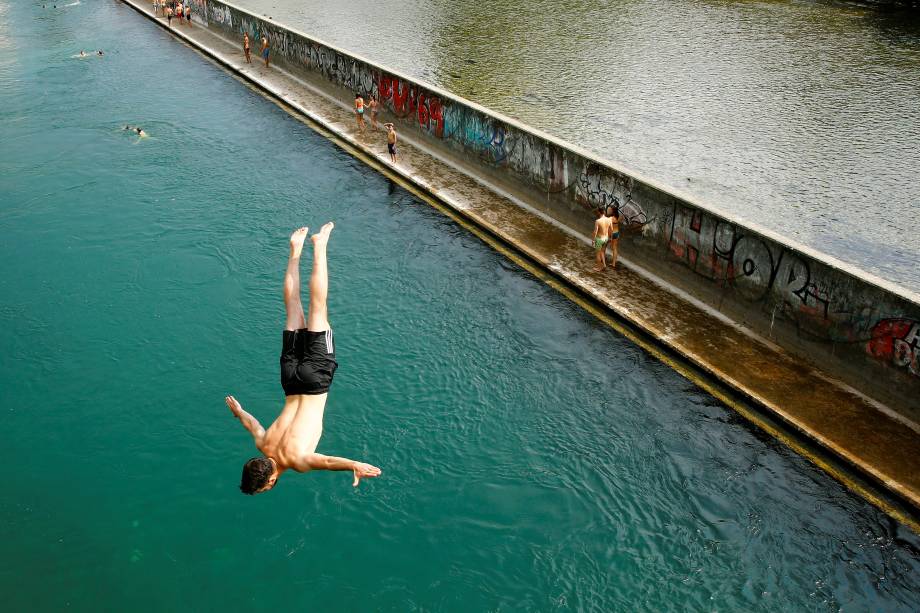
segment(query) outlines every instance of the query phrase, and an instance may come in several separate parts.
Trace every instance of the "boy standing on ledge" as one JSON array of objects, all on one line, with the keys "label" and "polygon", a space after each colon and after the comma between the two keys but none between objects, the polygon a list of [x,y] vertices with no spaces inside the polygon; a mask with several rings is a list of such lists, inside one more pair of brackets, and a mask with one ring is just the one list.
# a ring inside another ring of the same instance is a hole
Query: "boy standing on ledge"
[{"label": "boy standing on ledge", "polygon": [[391,161],[395,165],[397,162],[397,157],[396,148],[397,136],[394,124],[390,122],[383,124],[387,131],[387,146]]}]

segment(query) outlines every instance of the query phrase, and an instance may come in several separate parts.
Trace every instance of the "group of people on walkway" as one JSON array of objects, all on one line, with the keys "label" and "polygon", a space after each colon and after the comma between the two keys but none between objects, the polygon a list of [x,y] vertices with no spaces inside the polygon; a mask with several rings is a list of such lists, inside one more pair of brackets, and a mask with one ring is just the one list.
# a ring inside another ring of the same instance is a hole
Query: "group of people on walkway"
[{"label": "group of people on walkway", "polygon": [[[359,132],[364,135],[366,129],[366,125],[364,119],[365,110],[369,112],[372,130],[378,130],[378,126],[377,119],[380,108],[380,104],[376,94],[371,94],[370,100],[366,102],[360,93],[355,93],[354,111]],[[392,163],[397,164],[397,155],[396,150],[397,136],[394,123],[383,123],[387,133],[387,149]]]},{"label": "group of people on walkway", "polygon": [[[260,54],[264,61],[266,67],[269,67],[270,55],[270,47],[267,38],[263,35],[260,42],[261,46],[260,50]],[[251,41],[248,33],[244,31],[243,44],[243,48],[245,59],[248,64],[251,64]]]},{"label": "group of people on walkway", "polygon": [[191,4],[188,0],[184,3],[180,0],[153,0],[154,14],[165,16],[170,27],[174,18],[178,19],[180,26],[184,18],[187,25],[191,27]]},{"label": "group of people on walkway", "polygon": [[[593,243],[595,251],[595,272],[601,272],[608,267],[606,254],[609,246],[611,254],[610,268],[616,267],[618,256],[618,241],[620,234],[620,224],[626,222],[617,204],[606,206],[602,206],[597,208],[593,237]],[[379,128],[378,120],[381,104],[376,94],[372,94],[367,102],[360,93],[356,93],[353,108],[359,133],[364,134],[367,128],[364,117],[366,112],[370,117],[371,129],[376,132]],[[397,135],[394,123],[388,122],[382,124],[386,131],[388,153],[392,164],[397,164]],[[260,54],[265,62],[265,66],[269,67],[270,48],[267,38],[263,35],[260,42]],[[246,63],[251,64],[251,40],[248,32],[244,32],[242,45]],[[182,4],[178,1],[179,11],[182,11]],[[189,11],[188,4],[184,10]]]}]

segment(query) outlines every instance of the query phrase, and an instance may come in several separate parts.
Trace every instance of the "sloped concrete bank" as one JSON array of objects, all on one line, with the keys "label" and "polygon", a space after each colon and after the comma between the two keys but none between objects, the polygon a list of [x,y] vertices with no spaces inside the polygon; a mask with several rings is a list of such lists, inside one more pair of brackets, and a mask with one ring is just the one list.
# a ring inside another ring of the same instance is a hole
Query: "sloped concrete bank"
[{"label": "sloped concrete bank", "polygon": [[[510,119],[222,2],[196,1],[194,26],[173,24],[173,33],[322,127],[369,159],[386,160],[382,136],[358,133],[348,108],[355,92],[379,95],[386,119],[397,122],[404,145],[400,165],[388,169],[430,193],[463,218],[474,222],[598,303],[630,328],[623,331],[661,357],[659,352],[629,330],[639,330],[749,402],[769,412],[776,421],[824,449],[914,510],[920,509],[920,437],[917,430],[920,339],[920,298],[828,257],[741,222]],[[605,276],[590,274],[591,254],[584,246],[593,221],[590,208],[618,201],[632,226],[620,249],[629,265]],[[262,34],[269,40],[274,68],[266,70],[256,56]],[[253,65],[243,63],[240,41],[245,30],[253,40]],[[132,7],[153,18],[148,2],[126,0]],[[861,487],[831,467],[823,466],[856,490]],[[746,415],[770,432],[772,426]]]}]

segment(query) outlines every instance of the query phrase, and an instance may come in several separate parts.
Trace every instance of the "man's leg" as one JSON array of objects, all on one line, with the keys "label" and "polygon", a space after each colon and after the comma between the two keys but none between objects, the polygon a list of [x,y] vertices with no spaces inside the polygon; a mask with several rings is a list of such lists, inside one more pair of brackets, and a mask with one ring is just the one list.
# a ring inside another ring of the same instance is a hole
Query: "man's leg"
[{"label": "man's leg", "polygon": [[285,330],[292,330],[307,328],[304,316],[300,293],[300,282],[299,275],[300,257],[305,239],[308,231],[308,227],[302,227],[295,231],[290,237],[290,255],[284,281],[284,298],[286,313],[286,319]]},{"label": "man's leg", "polygon": [[308,330],[318,332],[330,329],[327,312],[328,276],[326,249],[330,234],[335,225],[329,222],[322,227],[320,232],[311,237],[314,247],[313,267],[310,282],[310,298],[307,325]]}]

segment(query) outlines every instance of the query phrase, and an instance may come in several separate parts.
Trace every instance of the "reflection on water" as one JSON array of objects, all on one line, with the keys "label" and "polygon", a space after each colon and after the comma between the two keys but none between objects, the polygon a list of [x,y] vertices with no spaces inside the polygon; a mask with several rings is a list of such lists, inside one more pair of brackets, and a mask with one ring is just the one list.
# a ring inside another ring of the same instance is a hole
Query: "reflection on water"
[{"label": "reflection on water", "polygon": [[512,0],[361,0],[335,5],[318,0],[238,0],[238,4],[445,88],[597,152],[632,169],[686,191],[714,205],[914,289],[920,289],[920,244],[914,238],[920,219],[920,97],[920,18],[915,13],[833,2],[682,0],[668,1]]}]

